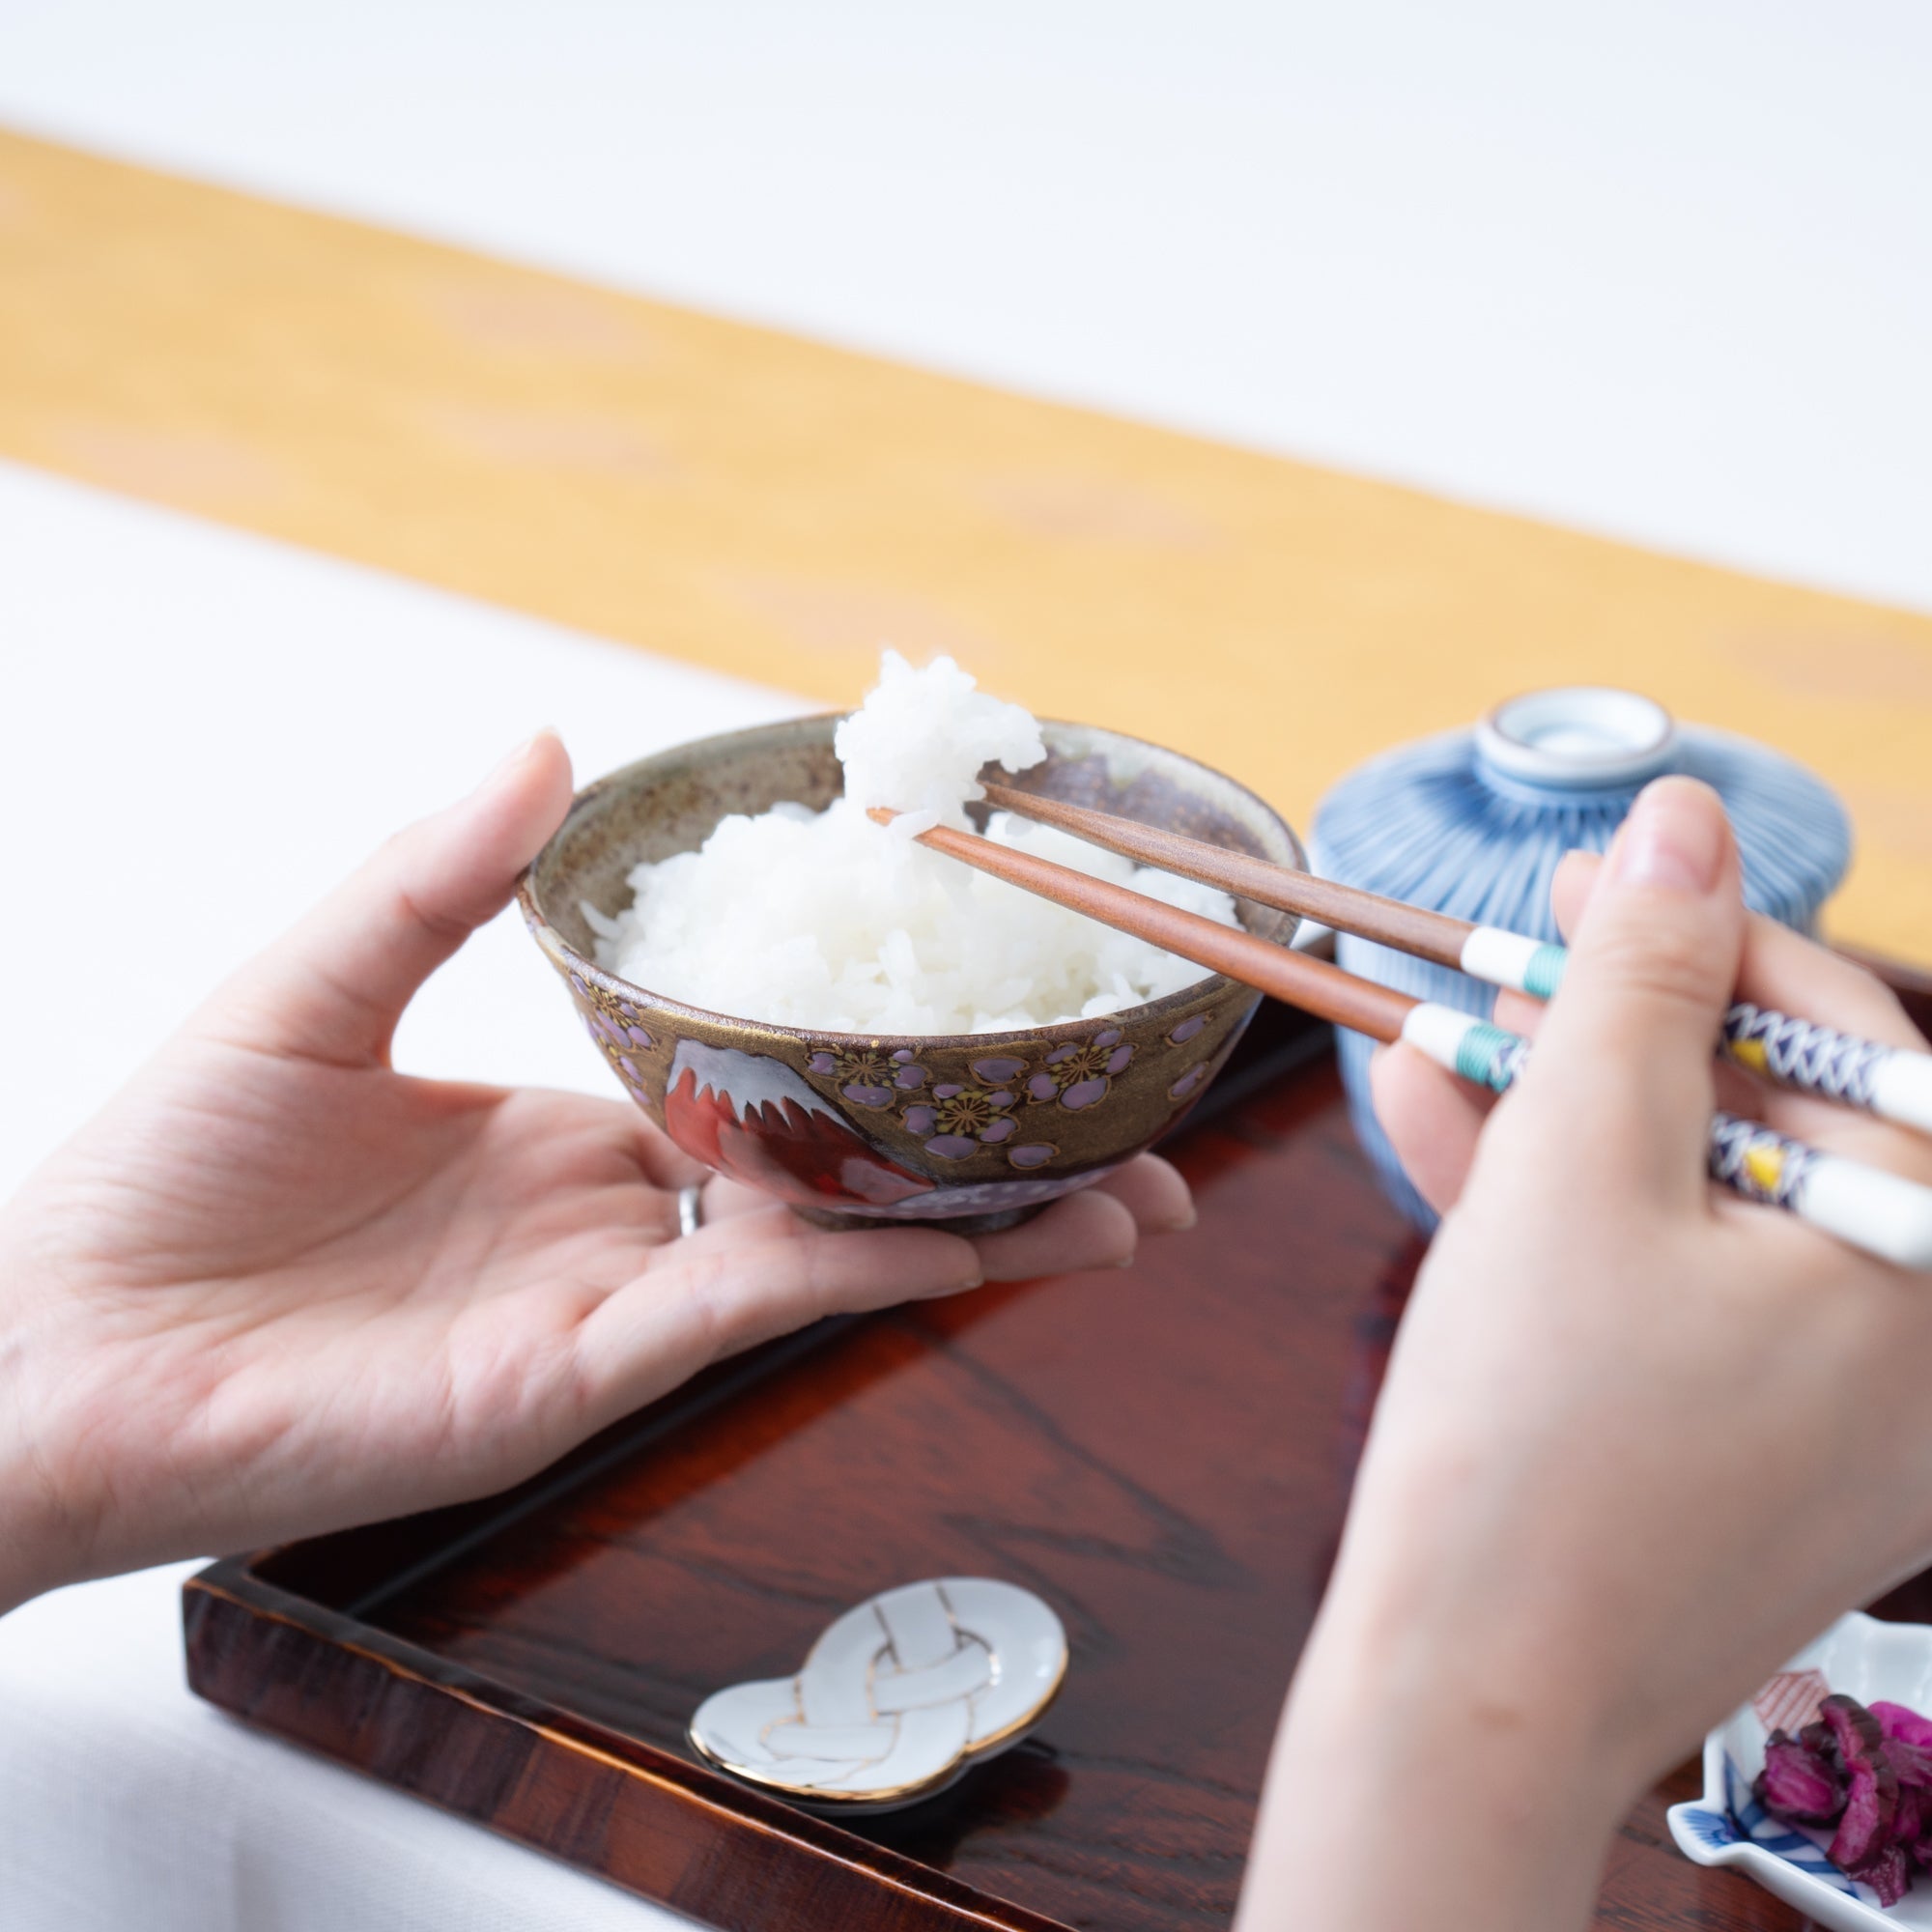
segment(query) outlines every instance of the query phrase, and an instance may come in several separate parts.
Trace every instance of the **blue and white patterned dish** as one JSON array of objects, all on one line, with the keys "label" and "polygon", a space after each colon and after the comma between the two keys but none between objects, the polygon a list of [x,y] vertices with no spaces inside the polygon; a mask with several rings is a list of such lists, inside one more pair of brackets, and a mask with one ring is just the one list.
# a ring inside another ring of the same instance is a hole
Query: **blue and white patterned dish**
[{"label": "blue and white patterned dish", "polygon": [[[1881,1909],[1871,1889],[1847,1877],[1824,1856],[1831,1833],[1803,1832],[1769,1816],[1751,1796],[1751,1785],[1763,1766],[1768,1728],[1752,1704],[1746,1704],[1707,1736],[1703,1751],[1704,1792],[1699,1802],[1670,1806],[1666,1823],[1679,1849],[1700,1865],[1731,1865],[1833,1932],[1868,1932],[1877,1927],[1932,1929],[1932,1879],[1920,1879],[1897,1905]],[[1932,1713],[1932,1627],[1889,1623],[1856,1612],[1844,1616],[1790,1662],[1788,1672],[1820,1671],[1832,1690],[1845,1692],[1865,1704],[1884,1698]]]},{"label": "blue and white patterned dish", "polygon": [[[1548,905],[1549,881],[1569,849],[1605,850],[1643,783],[1669,771],[1702,779],[1723,798],[1738,838],[1748,905],[1805,931],[1850,862],[1850,825],[1834,794],[1811,773],[1774,751],[1727,733],[1675,724],[1662,707],[1634,694],[1596,687],[1536,692],[1499,706],[1482,724],[1384,753],[1339,781],[1319,805],[1310,844],[1314,870],[1342,883],[1539,939],[1559,937]],[[1342,933],[1335,953],[1342,967],[1414,996],[1488,1016],[1494,989],[1456,971]],[[1343,1030],[1338,1051],[1355,1130],[1389,1194],[1420,1227],[1435,1224],[1375,1121],[1367,1083],[1372,1041]]]}]

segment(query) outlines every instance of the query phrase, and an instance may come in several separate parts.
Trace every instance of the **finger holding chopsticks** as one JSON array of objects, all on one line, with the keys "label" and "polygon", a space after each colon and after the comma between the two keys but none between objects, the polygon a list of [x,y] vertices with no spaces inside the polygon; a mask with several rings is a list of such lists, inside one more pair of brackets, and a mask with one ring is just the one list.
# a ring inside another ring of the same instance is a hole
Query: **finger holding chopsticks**
[{"label": "finger holding chopsticks", "polygon": [[[917,836],[921,844],[1142,938],[1320,1016],[1384,1041],[1405,1040],[1443,1068],[1500,1094],[1514,1084],[1527,1061],[1529,1042],[1488,1020],[1398,992],[1316,959],[1026,852],[970,834],[939,826]],[[1770,1126],[1719,1113],[1711,1122],[1706,1161],[1713,1179],[1748,1200],[1783,1208],[1856,1247],[1915,1269],[1932,1269],[1932,1188],[1798,1141]],[[897,814],[879,807],[869,814],[883,825]]]},{"label": "finger holding chopsticks", "polygon": [[[1546,1000],[1559,987],[1569,959],[1566,947],[1417,907],[1166,831],[996,783],[985,785],[988,802],[1162,869],[1170,870],[1456,970],[1496,987]],[[1717,1051],[1752,1074],[1775,1084],[1870,1113],[1932,1136],[1932,1055],[1792,1015],[1774,1005],[1744,999],[1731,1005],[1721,1022]]]}]

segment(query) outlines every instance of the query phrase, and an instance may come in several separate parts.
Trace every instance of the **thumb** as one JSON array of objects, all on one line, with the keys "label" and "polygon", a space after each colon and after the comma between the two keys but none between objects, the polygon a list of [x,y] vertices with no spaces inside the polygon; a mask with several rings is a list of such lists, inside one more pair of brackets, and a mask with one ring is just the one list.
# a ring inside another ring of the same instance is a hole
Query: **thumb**
[{"label": "thumb", "polygon": [[1713,1053],[1740,966],[1746,921],[1736,847],[1721,803],[1707,786],[1686,778],[1657,781],[1639,796],[1600,869],[1574,934],[1563,984],[1539,1034],[1530,1078],[1541,1096],[1553,1096],[1591,1127],[1592,1160],[1619,1164],[1627,1176],[1683,1200],[1701,1198],[1709,1120],[1714,1103]]},{"label": "thumb", "polygon": [[509,900],[519,876],[562,820],[571,797],[571,760],[555,733],[545,729],[513,753],[470,795],[394,836],[361,867],[218,992],[201,1016],[204,1029],[262,1050],[350,1065],[385,1065],[395,1025],[421,982]]}]

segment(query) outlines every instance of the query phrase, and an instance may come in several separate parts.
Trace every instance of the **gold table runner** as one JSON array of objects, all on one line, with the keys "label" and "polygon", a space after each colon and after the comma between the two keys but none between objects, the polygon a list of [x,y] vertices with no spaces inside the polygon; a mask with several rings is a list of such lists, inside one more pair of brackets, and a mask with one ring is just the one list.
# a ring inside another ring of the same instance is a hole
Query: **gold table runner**
[{"label": "gold table runner", "polygon": [[1082,718],[1159,739],[1214,761],[1267,794],[1302,825],[1328,781],[1378,748],[1471,720],[1500,696],[1536,684],[1599,680],[1649,691],[1682,717],[1755,735],[1810,762],[1846,797],[1861,855],[1830,920],[1836,937],[1917,960],[1932,959],[1932,618],[1682,560],[1389,485],[985,387],[0,132],[0,455],[839,704],[861,693],[882,640],[917,655],[951,649],[989,686],[1049,715]]}]

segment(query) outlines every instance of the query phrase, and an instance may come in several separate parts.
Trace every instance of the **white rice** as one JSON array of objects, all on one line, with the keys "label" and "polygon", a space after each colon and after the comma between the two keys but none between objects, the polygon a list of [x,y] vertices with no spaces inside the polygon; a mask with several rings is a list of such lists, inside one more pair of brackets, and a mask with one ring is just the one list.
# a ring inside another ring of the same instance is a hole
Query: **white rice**
[{"label": "white rice", "polygon": [[[818,813],[798,803],[723,820],[700,849],[632,870],[633,904],[612,920],[585,904],[600,965],[641,987],[712,1011],[835,1032],[915,1035],[1013,1031],[1107,1014],[1162,996],[1206,978],[1200,967],[912,843],[912,834],[938,823],[968,827],[964,805],[984,796],[976,774],[993,759],[1017,773],[1046,756],[1037,722],[1020,707],[990,698],[948,657],[919,671],[887,650],[878,686],[838,730],[835,748],[845,768],[845,795]],[[1046,827],[995,812],[986,836],[1234,925],[1234,901],[1217,890],[1146,867]],[[865,816],[869,805],[889,806],[904,814],[886,830]]]}]

